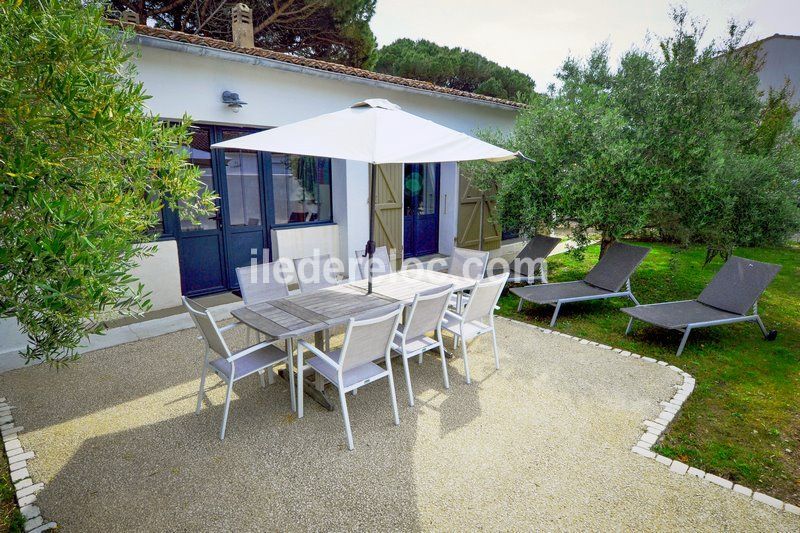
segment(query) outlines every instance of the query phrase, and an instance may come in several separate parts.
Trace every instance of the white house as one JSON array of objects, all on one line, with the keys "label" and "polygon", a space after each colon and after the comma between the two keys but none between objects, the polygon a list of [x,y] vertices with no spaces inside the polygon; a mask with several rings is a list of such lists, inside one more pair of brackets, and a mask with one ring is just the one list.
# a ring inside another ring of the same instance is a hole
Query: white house
[{"label": "white house", "polygon": [[[349,161],[313,159],[284,154],[209,151],[209,143],[342,109],[367,98],[386,98],[408,111],[468,134],[484,128],[510,130],[520,104],[338,65],[166,30],[135,26],[138,76],[151,96],[150,108],[165,119],[177,119],[188,113],[198,127],[192,151],[194,161],[205,169],[206,182],[220,195],[220,219],[207,221],[198,227],[182,223],[171,213],[165,213],[160,255],[138,274],[154,286],[162,279],[169,280],[170,286],[159,286],[157,306],[178,305],[180,293],[197,295],[236,288],[235,267],[250,264],[251,249],[270,249],[273,261],[276,257],[302,257],[317,249],[345,260],[364,247],[369,223],[367,205],[369,183],[367,164]],[[459,195],[456,163],[409,165],[404,169],[386,169],[389,179],[415,180],[416,195],[404,186],[397,200],[397,220],[402,212],[402,246],[393,242],[405,257],[451,252],[457,231]],[[240,107],[222,102],[224,92],[236,93],[247,104]],[[180,272],[181,283],[173,283],[175,273]]]},{"label": "white house", "polygon": [[[780,90],[788,80],[793,91],[792,102],[795,106],[800,105],[800,36],[792,35],[775,34],[755,42],[748,46],[759,46],[758,54],[763,64],[758,74],[759,80],[759,89],[766,94],[771,89]],[[800,112],[795,115],[795,124],[800,120]]]},{"label": "white house", "polygon": [[[194,296],[236,289],[235,267],[250,264],[252,249],[261,261],[308,256],[315,250],[346,260],[363,248],[368,236],[368,167],[365,163],[277,154],[210,150],[211,143],[338,110],[369,98],[385,98],[407,111],[469,134],[481,129],[511,130],[520,107],[518,103],[330,63],[254,48],[246,28],[234,28],[235,43],[134,24],[137,75],[152,98],[148,106],[165,120],[177,120],[188,113],[196,126],[190,158],[204,170],[204,182],[220,196],[219,215],[196,226],[180,220],[174,212],[164,211],[157,255],[147,258],[135,273],[151,292],[154,309],[180,305],[182,294]],[[405,257],[451,252],[460,228],[475,222],[463,209],[471,200],[460,188],[457,163],[433,162],[422,165],[384,165],[377,198],[384,215],[377,236]],[[18,351],[25,344],[13,322],[0,323],[0,356]],[[262,255],[267,248],[271,258]]]}]

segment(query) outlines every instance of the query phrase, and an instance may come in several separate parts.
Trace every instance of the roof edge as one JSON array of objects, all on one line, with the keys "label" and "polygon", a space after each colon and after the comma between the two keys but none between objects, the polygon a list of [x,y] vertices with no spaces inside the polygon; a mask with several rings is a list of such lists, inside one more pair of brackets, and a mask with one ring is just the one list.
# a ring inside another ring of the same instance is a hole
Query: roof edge
[{"label": "roof edge", "polygon": [[399,77],[365,70],[320,60],[290,55],[261,48],[242,48],[226,41],[137,24],[133,24],[111,21],[115,24],[131,29],[136,35],[136,40],[140,45],[199,55],[216,56],[220,58],[323,77],[343,79],[351,82],[364,83],[391,89],[411,92],[509,110],[518,110],[525,107],[524,103],[443,87],[429,82]]},{"label": "roof edge", "polygon": [[739,50],[748,48],[759,45],[767,41],[775,39],[783,39],[800,40],[800,35],[794,35],[775,33],[775,34],[765,37],[758,39],[754,41],[741,46],[738,48]]}]

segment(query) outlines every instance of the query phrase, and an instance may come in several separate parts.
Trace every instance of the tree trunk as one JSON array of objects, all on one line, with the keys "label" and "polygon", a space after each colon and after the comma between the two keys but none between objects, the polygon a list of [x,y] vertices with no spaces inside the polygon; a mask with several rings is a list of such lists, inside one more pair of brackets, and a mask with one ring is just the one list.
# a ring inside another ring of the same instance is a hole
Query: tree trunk
[{"label": "tree trunk", "polygon": [[608,248],[616,239],[611,235],[604,231],[601,233],[600,250],[599,258],[602,258]]}]

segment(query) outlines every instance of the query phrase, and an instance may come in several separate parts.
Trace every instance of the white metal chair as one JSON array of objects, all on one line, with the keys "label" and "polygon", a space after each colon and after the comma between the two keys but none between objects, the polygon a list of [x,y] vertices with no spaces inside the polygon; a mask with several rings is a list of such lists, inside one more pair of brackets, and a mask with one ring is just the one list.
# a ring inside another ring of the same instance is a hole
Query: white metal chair
[{"label": "white metal chair", "polygon": [[[289,296],[288,281],[293,267],[291,263],[285,260],[279,260],[272,262],[236,268],[236,274],[244,305],[250,305]],[[246,334],[246,344],[250,343],[250,328],[248,327]],[[270,371],[269,376],[269,384],[274,383],[274,376]],[[260,341],[260,332],[256,331],[256,342]]]},{"label": "white metal chair", "polygon": [[[449,382],[446,362],[442,338],[442,321],[452,292],[453,284],[442,288],[437,288],[416,294],[409,311],[406,316],[405,323],[398,326],[395,338],[393,349],[401,355],[403,364],[410,406],[414,406],[414,398],[409,369],[408,359],[418,355],[421,364],[423,352],[438,348],[441,359],[444,387],[449,389]],[[435,339],[428,336],[429,332],[435,332]]]},{"label": "white metal chair", "polygon": [[[346,399],[346,393],[388,376],[391,401],[395,426],[400,424],[390,358],[391,346],[403,307],[399,305],[393,311],[370,317],[349,320],[342,347],[327,354],[303,340],[298,341],[299,355],[302,361],[302,350],[308,350],[315,355],[305,363],[322,375],[338,389],[348,448],[354,448]],[[302,416],[303,408],[303,379],[298,381],[298,416]],[[386,368],[379,367],[374,361],[383,358]],[[302,375],[303,369],[298,371]]]},{"label": "white metal chair", "polygon": [[[221,333],[239,325],[233,324],[219,328],[207,309],[188,298],[183,297],[184,304],[197,327],[200,331],[205,344],[205,351],[196,410],[196,415],[200,412],[204,392],[206,375],[209,369],[227,384],[227,390],[220,436],[221,441],[225,435],[233,383],[246,377],[282,363],[288,364],[289,385],[292,410],[295,410],[295,392],[292,380],[292,358],[284,351],[274,346],[273,341],[261,342],[232,354]],[[210,352],[216,353],[219,357],[210,361]],[[260,378],[261,386],[265,386],[262,374]]]},{"label": "white metal chair", "polygon": [[[467,342],[486,333],[492,333],[495,367],[499,370],[499,355],[497,346],[494,319],[494,311],[509,274],[505,273],[477,281],[462,315],[448,310],[445,313],[442,327],[453,334],[455,338],[455,346],[457,347],[460,341],[462,354],[464,361],[466,381],[469,385],[471,381],[467,351]],[[487,322],[482,322],[484,318],[488,318]]]},{"label": "white metal chair", "polygon": [[475,280],[483,279],[489,259],[489,252],[460,248],[454,248],[450,263],[448,269],[448,273],[454,275]]},{"label": "white metal chair", "polygon": [[[389,253],[386,246],[377,247],[373,255],[372,266],[372,274],[373,278],[392,273],[393,270]],[[368,272],[369,258],[365,255],[365,251],[355,251],[355,254],[362,279],[368,279]]]},{"label": "white metal chair", "polygon": [[244,304],[248,305],[289,296],[288,281],[292,267],[291,263],[285,260],[279,260],[273,262],[236,268],[236,273]]},{"label": "white metal chair", "polygon": [[340,261],[329,254],[317,255],[298,259],[294,259],[294,267],[301,293],[305,293],[315,291],[336,285],[342,280],[342,271]]},{"label": "white metal chair", "polygon": [[[304,258],[294,259],[294,268],[298,283],[301,293],[307,293],[337,285],[341,281],[343,274],[340,261],[334,258],[329,254],[317,255]],[[330,349],[330,342],[331,330],[325,330],[324,335],[325,349]]]},{"label": "white metal chair", "polygon": [[[489,259],[489,252],[460,248],[454,248],[450,261],[448,269],[449,274],[467,278],[478,281],[484,278]],[[450,305],[460,312],[469,300],[469,295],[463,292],[459,294],[451,296]]]}]

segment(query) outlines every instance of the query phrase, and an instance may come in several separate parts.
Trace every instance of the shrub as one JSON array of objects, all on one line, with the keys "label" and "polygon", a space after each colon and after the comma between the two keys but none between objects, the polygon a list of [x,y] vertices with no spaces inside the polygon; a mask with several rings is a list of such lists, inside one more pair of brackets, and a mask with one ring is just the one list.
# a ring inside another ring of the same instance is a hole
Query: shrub
[{"label": "shrub", "polygon": [[42,0],[34,2],[0,2],[0,151],[0,318],[15,317],[30,340],[26,357],[58,363],[77,358],[76,349],[87,335],[104,330],[98,318],[103,311],[133,312],[150,306],[143,288],[128,271],[154,248],[137,244],[151,239],[147,231],[154,225],[165,202],[187,215],[206,213],[214,207],[210,194],[199,195],[198,171],[186,161],[181,147],[189,144],[188,124],[170,128],[147,111],[144,89],[134,79],[125,32],[104,22],[102,5],[74,0]]}]

